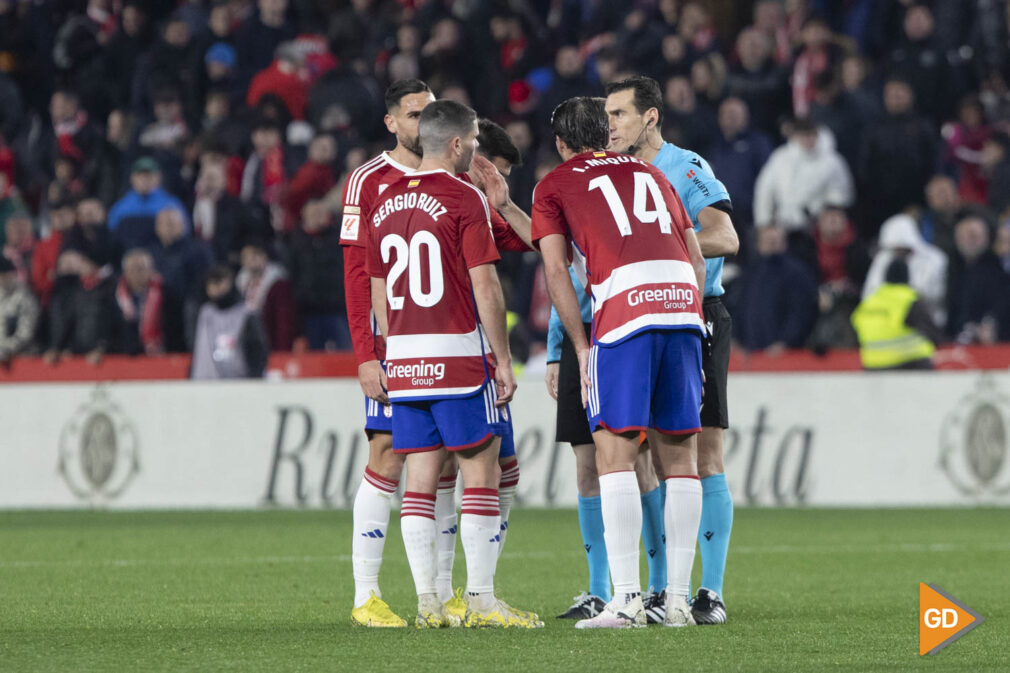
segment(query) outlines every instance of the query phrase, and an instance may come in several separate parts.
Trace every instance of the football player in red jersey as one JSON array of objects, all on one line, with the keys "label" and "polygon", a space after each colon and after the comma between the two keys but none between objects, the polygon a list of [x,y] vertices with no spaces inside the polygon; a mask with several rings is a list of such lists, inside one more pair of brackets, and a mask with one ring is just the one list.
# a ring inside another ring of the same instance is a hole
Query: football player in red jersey
[{"label": "football player in red jersey", "polygon": [[347,180],[344,191],[341,242],[344,247],[345,300],[360,384],[365,395],[366,421],[365,428],[369,443],[369,460],[353,504],[352,562],[355,587],[354,607],[351,615],[353,624],[377,627],[405,627],[407,622],[393,613],[381,597],[378,580],[391,507],[390,500],[399,483],[403,460],[392,453],[392,411],[382,386],[383,375],[384,345],[377,333],[371,314],[370,283],[366,268],[367,219],[373,203],[390,184],[420,166],[421,152],[418,136],[418,122],[421,112],[434,98],[428,86],[419,80],[403,80],[390,85],[385,94],[387,113],[384,119],[387,129],[397,138],[396,146],[358,167]]},{"label": "football player in red jersey", "polygon": [[445,99],[428,105],[419,118],[423,157],[419,170],[394,182],[375,204],[365,225],[369,230],[367,269],[372,279],[372,309],[388,344],[385,386],[393,403],[393,443],[396,452],[407,456],[408,472],[401,516],[401,529],[418,596],[417,627],[451,626],[451,616],[437,595],[435,495],[446,450],[456,454],[465,483],[460,526],[467,567],[465,627],[510,626],[534,628],[543,626],[535,614],[513,609],[494,595],[493,579],[499,548],[498,454],[505,421],[502,411],[514,393],[515,383],[505,326],[504,301],[494,264],[499,257],[490,228],[490,209],[482,191],[455,176],[469,168],[477,143],[476,114],[466,106]]},{"label": "football player in red jersey", "polygon": [[[379,627],[406,626],[406,622],[394,614],[382,600],[378,580],[391,507],[390,500],[398,485],[404,459],[392,453],[392,409],[382,388],[384,345],[371,316],[368,275],[365,270],[366,222],[374,201],[394,181],[417,168],[422,160],[417,122],[424,107],[435,99],[427,85],[419,80],[401,80],[391,85],[384,96],[387,109],[384,123],[397,140],[395,149],[382,153],[356,169],[346,181],[340,243],[344,245],[344,263],[346,303],[354,350],[359,366],[359,381],[365,395],[366,431],[369,441],[369,460],[353,506],[352,552],[355,593],[352,622],[359,625]],[[512,203],[500,172],[517,152],[506,147],[498,135],[487,157],[496,163],[478,157],[469,173],[495,197],[495,207],[506,215],[507,221],[496,211],[491,214],[496,244],[502,250],[524,250],[529,242],[529,217]],[[438,540],[440,598],[449,605],[451,611],[461,617],[466,605],[453,595],[451,582],[456,536],[455,463],[447,463],[440,480],[436,504],[440,533]],[[500,456],[503,526],[507,528],[508,514],[520,476],[510,433]]]},{"label": "football player in red jersey", "polygon": [[[659,169],[634,157],[607,152],[609,127],[602,100],[576,97],[560,104],[551,117],[556,146],[564,162],[539,182],[534,195],[532,233],[543,254],[547,283],[553,302],[578,355],[588,419],[596,443],[604,532],[615,596],[599,615],[576,623],[576,628],[625,628],[646,625],[639,573],[639,540],[642,523],[642,505],[634,469],[639,450],[638,433],[647,430],[651,447],[657,452],[665,475],[668,581],[665,625],[682,627],[693,623],[687,597],[702,498],[694,451],[701,401],[701,347],[705,329],[700,305],[706,267],[691,222],[675,192]],[[585,267],[585,286],[592,292],[592,347],[584,335],[578,301],[568,271],[572,245]]]}]

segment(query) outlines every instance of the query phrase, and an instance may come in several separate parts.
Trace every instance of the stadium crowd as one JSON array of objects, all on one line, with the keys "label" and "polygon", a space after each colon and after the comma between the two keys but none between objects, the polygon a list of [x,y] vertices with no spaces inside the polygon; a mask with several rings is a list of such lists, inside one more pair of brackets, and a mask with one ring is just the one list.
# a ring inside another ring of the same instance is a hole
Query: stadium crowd
[{"label": "stadium crowd", "polygon": [[[555,105],[575,95],[602,95],[606,84],[640,72],[659,80],[665,92],[664,137],[705,157],[730,192],[742,247],[724,276],[738,344],[749,351],[856,346],[848,315],[881,283],[890,260],[904,258],[912,285],[947,338],[960,344],[1010,341],[1010,13],[1007,0],[858,0],[652,1],[524,0],[0,0],[0,362],[20,353],[42,353],[53,362],[66,352],[98,359],[105,353],[149,354],[191,351],[208,275],[224,286],[215,302],[244,301],[258,319],[260,339],[271,350],[349,348],[339,236],[342,189],[349,172],[392,143],[383,122],[383,90],[392,81],[420,76],[441,97],[464,102],[505,127],[524,160],[508,177],[514,201],[529,212],[534,184],[558,163],[548,123]],[[537,254],[508,253],[500,264],[520,343],[545,339],[550,308]]]}]

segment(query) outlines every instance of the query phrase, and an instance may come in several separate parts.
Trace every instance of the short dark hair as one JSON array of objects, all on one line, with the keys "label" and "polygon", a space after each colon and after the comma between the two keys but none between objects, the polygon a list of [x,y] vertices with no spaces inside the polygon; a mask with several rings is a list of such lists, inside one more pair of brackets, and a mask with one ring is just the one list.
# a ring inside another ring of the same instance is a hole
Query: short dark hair
[{"label": "short dark hair", "polygon": [[626,90],[633,90],[633,103],[637,112],[642,115],[651,108],[655,108],[658,113],[657,126],[661,126],[663,121],[664,105],[662,91],[656,79],[644,76],[636,76],[627,79],[611,83],[606,88],[607,96]]},{"label": "short dark hair", "polygon": [[573,151],[605,149],[609,143],[609,123],[607,118],[603,99],[594,97],[573,97],[559,104],[552,113],[551,122],[552,132],[559,138]]},{"label": "short dark hair", "polygon": [[232,269],[227,264],[221,263],[216,263],[209,268],[205,277],[205,282],[219,282],[227,279],[231,279],[233,275]]},{"label": "short dark hair", "polygon": [[430,88],[424,81],[417,79],[405,79],[394,82],[387,88],[384,96],[386,109],[390,113],[399,106],[403,97],[407,95],[420,93],[431,92]]},{"label": "short dark hair", "polygon": [[419,121],[419,140],[425,156],[443,154],[448,143],[455,137],[463,137],[472,130],[473,124],[477,117],[475,111],[465,105],[446,99],[440,99],[426,106],[422,112]]},{"label": "short dark hair", "polygon": [[885,273],[885,282],[891,284],[908,284],[909,280],[909,271],[907,263],[902,259],[894,259],[887,267]]},{"label": "short dark hair", "polygon": [[818,134],[818,129],[817,125],[813,120],[808,117],[799,117],[794,120],[792,125],[794,133],[799,133]]},{"label": "short dark hair", "polygon": [[479,152],[489,158],[500,157],[506,160],[511,166],[520,166],[522,162],[521,154],[504,128],[489,119],[478,119],[478,134]]}]

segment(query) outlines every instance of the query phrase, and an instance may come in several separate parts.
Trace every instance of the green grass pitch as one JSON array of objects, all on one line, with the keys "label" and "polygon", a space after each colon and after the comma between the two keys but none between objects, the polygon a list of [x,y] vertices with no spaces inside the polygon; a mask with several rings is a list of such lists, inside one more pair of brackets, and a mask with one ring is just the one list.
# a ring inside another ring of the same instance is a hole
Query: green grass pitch
[{"label": "green grass pitch", "polygon": [[[1010,510],[742,510],[737,511],[726,586],[730,622],[724,626],[673,630],[659,627],[623,632],[575,632],[571,623],[553,619],[586,584],[586,571],[574,510],[516,510],[497,577],[500,596],[520,607],[539,611],[547,623],[543,631],[371,630],[350,627],[350,513],[310,511],[131,513],[75,512],[0,512],[0,671],[172,671],[412,671],[699,671],[1009,671],[1010,663]],[[917,656],[918,582],[934,582],[985,616],[987,621],[935,657]],[[394,516],[381,578],[386,599],[404,617],[414,608],[412,584]],[[463,559],[457,552],[457,581],[463,580]]]}]

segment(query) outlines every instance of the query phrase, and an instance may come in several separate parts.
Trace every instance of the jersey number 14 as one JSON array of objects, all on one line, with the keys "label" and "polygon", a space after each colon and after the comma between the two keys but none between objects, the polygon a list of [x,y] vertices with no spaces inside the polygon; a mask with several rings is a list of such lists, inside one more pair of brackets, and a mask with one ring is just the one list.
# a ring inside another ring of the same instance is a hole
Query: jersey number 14
[{"label": "jersey number 14", "polygon": [[[653,176],[645,172],[634,172],[634,186],[633,213],[638,220],[646,224],[658,222],[661,234],[672,234],[672,217],[666,207],[662,193]],[[633,234],[629,216],[610,176],[602,175],[591,180],[588,184],[589,191],[600,189],[622,236],[628,236]],[[647,201],[650,196],[654,208],[650,210]]]}]

